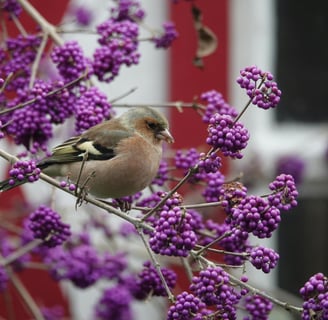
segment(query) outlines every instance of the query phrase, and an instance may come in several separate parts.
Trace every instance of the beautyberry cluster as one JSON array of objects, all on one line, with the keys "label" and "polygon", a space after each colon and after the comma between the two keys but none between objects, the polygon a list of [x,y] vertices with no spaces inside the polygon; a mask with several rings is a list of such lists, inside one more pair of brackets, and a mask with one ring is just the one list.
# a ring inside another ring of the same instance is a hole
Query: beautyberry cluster
[{"label": "beautyberry cluster", "polygon": [[154,252],[162,255],[173,256],[179,256],[186,257],[194,247],[197,241],[197,237],[194,231],[195,226],[191,216],[189,213],[177,207],[173,207],[172,209],[166,210],[161,210],[159,218],[155,222],[155,231],[151,235],[149,241],[151,247]]},{"label": "beautyberry cluster", "polygon": [[243,150],[247,145],[249,138],[249,134],[246,128],[239,122],[234,123],[234,121],[232,117],[228,115],[221,115],[217,113],[210,118],[208,129],[208,136],[205,142],[215,149],[220,149],[225,156],[229,156],[233,158],[242,158],[241,150]]},{"label": "beautyberry cluster", "polygon": [[302,316],[302,320],[320,319],[324,320],[328,320],[328,278],[321,273],[318,273],[310,277],[310,278],[304,285],[300,290],[300,294],[304,300],[303,307]]},{"label": "beautyberry cluster", "polygon": [[34,182],[38,180],[40,175],[41,171],[37,166],[35,161],[31,160],[27,161],[28,160],[20,160],[22,161],[17,161],[9,172],[10,178],[8,183],[13,186],[16,182],[17,181],[21,181],[26,180],[29,182]]},{"label": "beautyberry cluster", "polygon": [[166,49],[170,47],[171,46],[173,41],[178,37],[178,33],[176,30],[174,23],[170,22],[165,22],[163,25],[164,33],[161,35],[153,37],[152,41],[155,43],[155,47],[158,48],[162,48]]},{"label": "beautyberry cluster", "polygon": [[203,318],[199,312],[205,305],[200,300],[200,299],[189,293],[184,290],[181,294],[177,295],[175,303],[169,309],[167,315],[167,320],[200,320]]},{"label": "beautyberry cluster", "polygon": [[74,11],[77,23],[81,26],[85,27],[90,25],[93,19],[93,15],[91,10],[84,6],[78,6]]},{"label": "beautyberry cluster", "polygon": [[112,106],[108,101],[106,95],[100,91],[97,87],[92,87],[82,92],[81,96],[77,101],[75,108],[76,121],[75,125],[77,133],[80,133],[99,123],[100,123],[104,120],[109,120],[112,113]]},{"label": "beautyberry cluster", "polygon": [[244,320],[268,320],[269,315],[273,307],[273,306],[272,302],[271,302],[265,298],[259,295],[253,294],[255,295],[250,295],[246,296],[245,301],[245,307],[248,312],[249,312],[250,316],[251,317],[244,317]]},{"label": "beautyberry cluster", "polygon": [[238,293],[236,293],[229,283],[229,275],[220,267],[209,267],[206,269],[200,271],[199,275],[193,277],[192,282],[190,286],[190,290],[203,302],[208,306],[216,306],[221,317],[221,319],[235,319],[236,315],[236,309],[235,305],[240,301],[241,295]]},{"label": "beautyberry cluster", "polygon": [[154,179],[151,184],[155,185],[162,186],[168,181],[169,177],[169,170],[167,161],[166,161],[162,159],[160,163],[158,171],[156,176]]},{"label": "beautyberry cluster", "polygon": [[270,72],[265,72],[261,70],[255,66],[251,66],[245,68],[240,71],[241,76],[237,78],[237,82],[241,88],[246,89],[247,94],[250,98],[252,103],[257,106],[261,108],[266,109],[273,108],[277,106],[280,100],[281,92],[278,87],[276,82],[273,80],[273,76]]},{"label": "beautyberry cluster", "polygon": [[1,9],[7,12],[16,16],[16,17],[19,16],[22,11],[22,7],[21,6],[18,2],[17,0],[4,0],[2,4],[1,5]]},{"label": "beautyberry cluster", "polygon": [[[152,295],[157,296],[167,296],[167,293],[163,285],[163,283],[156,269],[151,264],[148,260],[143,265],[144,267],[142,271],[138,274],[138,278],[137,283],[138,291],[135,295],[140,299],[144,299],[148,298]],[[161,268],[161,271],[169,288],[171,289],[175,288],[177,277],[174,271],[170,269],[165,268]]]},{"label": "beautyberry cluster", "polygon": [[297,191],[294,179],[291,175],[287,174],[279,174],[274,181],[269,184],[269,188],[274,192],[268,196],[268,201],[270,205],[275,206],[279,209],[285,210],[289,210],[293,207],[297,206],[297,201],[296,199],[298,195],[298,191]]},{"label": "beautyberry cluster", "polygon": [[5,89],[15,91],[20,88],[23,88],[28,85],[29,80],[31,73],[31,66],[35,59],[41,40],[41,36],[31,35],[24,36],[19,34],[16,38],[6,38],[6,51],[0,49],[0,56],[1,60],[0,65],[0,74],[3,79],[7,79],[8,76],[11,75],[11,81],[9,81]]},{"label": "beautyberry cluster", "polygon": [[132,297],[130,291],[124,286],[118,284],[113,287],[104,290],[102,295],[95,308],[95,318],[101,320],[113,319],[124,320],[132,320],[133,318],[131,307]]},{"label": "beautyberry cluster", "polygon": [[29,228],[33,233],[35,238],[44,240],[43,244],[49,247],[54,247],[59,245],[66,241],[71,235],[70,226],[62,222],[59,214],[48,207],[42,204],[40,207],[30,214],[29,219]]},{"label": "beautyberry cluster", "polygon": [[67,42],[62,46],[58,46],[54,48],[52,52],[51,57],[57,68],[60,74],[67,83],[78,78],[87,71],[89,75],[92,73],[92,66],[90,61],[85,57],[82,49],[77,41],[72,40]]},{"label": "beautyberry cluster", "polygon": [[296,184],[302,182],[304,175],[306,167],[306,163],[305,163],[304,159],[297,155],[286,155],[279,158],[276,165],[276,171],[278,174],[283,173],[292,175],[294,180]]},{"label": "beautyberry cluster", "polygon": [[[244,254],[247,250],[249,246],[249,241],[248,243],[249,236],[248,232],[235,227],[232,227],[225,223],[223,223],[216,226],[217,233],[215,238],[222,238],[218,243],[219,247],[225,250],[226,252],[224,255],[224,261],[230,265],[234,265],[239,266],[244,263],[246,258]],[[213,222],[209,225],[213,228]],[[229,254],[230,251],[236,254]],[[241,253],[239,255],[235,253]]]},{"label": "beautyberry cluster", "polygon": [[138,47],[138,43],[137,39],[139,30],[137,24],[129,20],[117,21],[110,19],[97,26],[97,32],[99,33],[100,37],[98,41],[101,46],[95,50],[93,57],[93,64],[94,72],[100,81],[110,82],[117,76],[122,65],[130,66],[139,62],[140,55],[137,51]]},{"label": "beautyberry cluster", "polygon": [[202,194],[207,202],[214,202],[219,201],[220,195],[220,191],[225,179],[224,175],[219,171],[218,171],[214,173],[209,173],[207,176],[206,186]]},{"label": "beautyberry cluster", "polygon": [[202,119],[204,123],[209,124],[211,117],[215,115],[214,114],[218,113],[222,115],[229,115],[233,118],[235,118],[238,114],[234,107],[231,106],[224,100],[223,95],[215,90],[211,90],[204,93],[200,96],[201,100],[205,101],[207,103],[206,106]]},{"label": "beautyberry cluster", "polygon": [[237,181],[227,183],[223,183],[221,188],[220,191],[220,198],[221,204],[225,211],[228,215],[231,213],[231,209],[236,206],[240,203],[242,199],[246,198],[247,194],[247,188],[241,183]]},{"label": "beautyberry cluster", "polygon": [[205,153],[201,153],[200,156],[200,160],[198,163],[198,168],[200,173],[204,172],[207,173],[215,173],[221,168],[222,164],[221,159],[217,154],[217,153],[212,152],[211,154],[207,156]]},{"label": "beautyberry cluster", "polygon": [[240,227],[242,231],[243,230],[252,233],[256,236],[260,238],[267,238],[271,237],[273,231],[276,230],[281,220],[280,213],[279,209],[273,206],[270,206],[268,202],[264,199],[258,196],[252,196],[252,195],[243,199],[237,207],[232,208],[231,215],[227,218],[227,222],[231,221],[233,225]]},{"label": "beautyberry cluster", "polygon": [[58,281],[63,280],[70,280],[77,288],[86,288],[94,284],[102,276],[101,261],[96,250],[90,244],[80,244],[82,245],[75,246],[66,250],[62,247],[59,246],[49,251],[44,261],[49,267],[50,273],[54,279]]},{"label": "beautyberry cluster", "polygon": [[111,18],[116,21],[130,20],[131,21],[136,22],[134,21],[140,22],[144,19],[145,15],[145,11],[142,8],[139,1],[135,0],[118,0],[117,2],[117,6],[111,9]]},{"label": "beautyberry cluster", "polygon": [[261,270],[265,273],[269,273],[271,269],[275,268],[279,259],[279,254],[277,253],[272,249],[260,246],[256,247],[254,247],[250,252],[250,256],[249,260],[254,267],[258,269],[263,269]]}]

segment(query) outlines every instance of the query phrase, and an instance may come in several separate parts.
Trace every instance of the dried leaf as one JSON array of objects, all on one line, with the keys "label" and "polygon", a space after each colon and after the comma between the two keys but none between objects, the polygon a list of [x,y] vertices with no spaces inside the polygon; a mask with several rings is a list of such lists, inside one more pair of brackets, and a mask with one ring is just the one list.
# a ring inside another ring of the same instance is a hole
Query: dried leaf
[{"label": "dried leaf", "polygon": [[199,68],[203,68],[204,66],[203,58],[215,52],[218,45],[218,41],[217,37],[213,31],[202,23],[202,13],[200,9],[195,6],[192,6],[192,14],[194,22],[194,26],[197,32],[197,48],[195,57],[193,62],[195,66]]}]

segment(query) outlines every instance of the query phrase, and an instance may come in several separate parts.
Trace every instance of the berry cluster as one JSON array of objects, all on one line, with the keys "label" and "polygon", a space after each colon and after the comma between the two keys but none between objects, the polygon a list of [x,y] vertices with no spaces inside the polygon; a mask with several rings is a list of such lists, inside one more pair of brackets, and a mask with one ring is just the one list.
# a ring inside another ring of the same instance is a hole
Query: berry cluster
[{"label": "berry cluster", "polygon": [[244,69],[239,72],[241,76],[237,78],[237,82],[241,88],[245,89],[253,104],[261,108],[266,109],[273,108],[277,106],[280,100],[281,92],[278,87],[276,82],[273,79],[273,75],[268,72],[264,72],[255,66],[251,66]]},{"label": "berry cluster", "polygon": [[[183,170],[183,175],[186,175],[190,169],[195,168],[199,163],[201,159],[201,154],[194,148],[190,148],[189,150],[185,151],[181,150],[177,150],[174,158],[175,168]],[[206,178],[204,174],[203,170],[198,170],[198,172],[195,172],[189,179],[189,183],[195,183],[202,180]],[[201,163],[205,166],[205,162]]]},{"label": "berry cluster", "polygon": [[217,244],[226,251],[236,253],[241,253],[240,255],[236,254],[232,254],[226,253],[224,256],[224,261],[231,265],[241,265],[245,262],[245,257],[242,253],[246,252],[249,246],[249,241],[248,243],[249,236],[248,232],[241,230],[238,228],[230,228],[232,227],[223,223],[220,227],[220,231],[218,235],[223,238]]},{"label": "berry cluster", "polygon": [[156,176],[153,180],[151,184],[155,185],[162,186],[168,181],[169,177],[169,170],[167,161],[166,161],[162,159],[160,163],[158,171]]},{"label": "berry cluster", "polygon": [[[17,145],[23,144],[28,150],[33,142],[37,142],[40,146],[44,146],[53,135],[52,126],[48,115],[38,108],[37,109],[34,104],[25,107],[25,108],[15,110],[12,114],[11,118],[12,120],[6,128],[6,132],[14,137],[14,140]],[[18,102],[15,98],[14,102]]]},{"label": "berry cluster", "polygon": [[236,305],[241,298],[241,294],[236,292],[229,284],[229,277],[227,273],[220,267],[209,267],[206,269],[200,271],[199,276],[193,276],[192,282],[190,286],[190,290],[194,292],[195,296],[197,297],[208,306],[216,306],[221,319],[236,319]]},{"label": "berry cluster", "polygon": [[[9,108],[28,101],[34,101],[23,108],[16,109],[8,115],[3,118],[8,124],[5,129],[7,133],[13,136],[17,144],[23,144],[26,148],[30,149],[33,143],[37,143],[41,149],[52,136],[52,124],[61,124],[73,114],[76,101],[76,95],[70,90],[63,88],[65,82],[61,81],[49,82],[42,80],[37,80],[31,90],[27,88],[18,90],[16,99],[13,99],[8,105]],[[54,90],[59,90],[54,94]]]},{"label": "berry cluster", "polygon": [[231,218],[232,224],[239,227],[243,230],[252,233],[256,236],[260,238],[267,238],[271,237],[273,231],[276,230],[281,220],[280,213],[279,209],[273,206],[270,206],[266,200],[258,196],[248,196],[242,200],[238,206],[231,209],[231,215],[226,219],[229,223]]},{"label": "berry cluster", "polygon": [[272,302],[271,302],[265,298],[259,295],[250,295],[246,296],[245,301],[245,307],[248,312],[249,312],[250,316],[251,317],[244,317],[244,320],[268,320],[268,317],[273,307],[273,306]]},{"label": "berry cluster", "polygon": [[[161,279],[158,274],[158,273],[148,260],[143,264],[145,268],[138,274],[138,278],[137,283],[138,291],[135,295],[140,299],[144,299],[150,297],[151,295],[160,296],[167,296],[167,293],[164,287]],[[175,288],[177,277],[174,271],[166,268],[161,268],[161,271],[169,288],[171,289]]]},{"label": "berry cluster", "polygon": [[309,320],[314,319],[313,316],[315,313],[318,317],[318,319],[327,320],[328,318],[328,279],[322,273],[318,273],[310,277],[310,278],[304,285],[300,290],[300,294],[304,300],[303,306],[302,317],[303,320]]},{"label": "berry cluster", "polygon": [[306,163],[305,163],[304,159],[297,155],[287,155],[278,159],[276,166],[276,172],[280,174],[281,173],[289,174],[292,175],[294,180],[296,184],[301,183],[303,179],[306,167]]},{"label": "berry cluster", "polygon": [[9,172],[10,178],[8,183],[11,185],[15,185],[16,181],[21,181],[26,180],[29,182],[34,182],[38,180],[40,175],[41,171],[33,160],[27,161],[28,160],[24,161],[22,160],[15,163],[12,168]]},{"label": "berry cluster", "polygon": [[279,254],[277,253],[272,249],[260,246],[256,247],[254,247],[250,252],[250,256],[249,260],[254,267],[258,269],[263,269],[261,270],[265,273],[269,273],[271,269],[275,268],[279,259]]},{"label": "berry cluster", "polygon": [[165,22],[163,25],[164,32],[162,35],[153,37],[152,41],[155,43],[155,47],[158,48],[162,48],[166,49],[170,47],[171,46],[173,41],[178,37],[178,33],[176,30],[174,23],[170,22]]},{"label": "berry cluster", "polygon": [[294,179],[291,175],[287,174],[279,174],[274,181],[269,184],[269,187],[274,193],[268,196],[268,201],[270,205],[275,206],[279,209],[284,210],[288,210],[293,207],[297,206],[297,200],[298,192],[296,188]]},{"label": "berry cluster", "polygon": [[70,226],[62,222],[59,214],[48,207],[42,205],[29,215],[29,228],[33,233],[35,238],[41,239],[44,241],[43,244],[49,247],[54,247],[60,245],[68,239],[71,235]]},{"label": "berry cluster", "polygon": [[162,210],[159,217],[155,222],[155,231],[151,235],[149,242],[152,249],[155,253],[168,256],[179,256],[186,257],[194,247],[197,241],[197,237],[194,231],[195,225],[190,214],[177,207],[174,207],[169,210]]},{"label": "berry cluster", "polygon": [[65,251],[63,247],[57,247],[48,252],[47,256],[45,258],[45,263],[49,265],[50,273],[55,280],[70,280],[77,288],[86,288],[94,284],[102,275],[102,265],[101,260],[96,251],[91,245],[85,244],[80,244],[82,245],[75,246]]},{"label": "berry cluster", "polygon": [[133,316],[131,308],[132,297],[130,292],[125,286],[119,285],[115,286],[104,290],[100,299],[95,307],[95,318],[101,320],[113,319],[132,320]]},{"label": "berry cluster", "polygon": [[208,129],[208,136],[205,142],[215,149],[220,149],[225,156],[229,156],[233,158],[242,158],[242,154],[240,153],[247,145],[249,138],[249,134],[246,128],[239,122],[234,123],[234,121],[232,117],[228,115],[221,115],[217,113],[210,118]]},{"label": "berry cluster", "polygon": [[207,306],[219,304],[220,300],[220,296],[223,291],[228,287],[229,283],[229,277],[227,273],[220,267],[209,267],[206,269],[200,271],[198,276],[194,276],[192,279],[192,283],[190,286],[190,290],[194,292],[195,295],[201,299]]},{"label": "berry cluster", "polygon": [[169,309],[167,315],[167,320],[201,320],[202,316],[199,312],[205,305],[200,300],[200,299],[189,293],[184,291],[176,297],[176,301]]},{"label": "berry cluster", "polygon": [[139,62],[140,55],[137,51],[138,47],[138,43],[137,39],[139,30],[137,24],[128,20],[120,21],[116,21],[112,19],[109,19],[97,27],[97,31],[101,37],[98,41],[101,46],[95,50],[93,57],[93,66],[94,72],[100,81],[110,82],[117,76],[122,65],[130,66]]},{"label": "berry cluster", "polygon": [[86,71],[90,75],[92,72],[92,67],[91,63],[84,55],[83,51],[78,42],[73,40],[67,42],[62,46],[58,46],[54,48],[51,54],[52,61],[55,63],[60,74],[67,83],[78,78]]},{"label": "berry cluster", "polygon": [[218,171],[214,173],[209,173],[207,176],[207,181],[206,186],[202,194],[207,202],[214,202],[219,201],[220,195],[220,191],[224,182],[225,177],[224,176],[220,171]]},{"label": "berry cluster", "polygon": [[15,91],[20,88],[23,88],[28,85],[30,74],[31,76],[31,66],[35,59],[39,46],[41,42],[41,37],[34,35],[29,35],[25,36],[19,35],[15,38],[6,38],[6,51],[0,48],[1,68],[0,74],[3,79],[6,79],[11,74],[11,81],[7,85],[5,89]]},{"label": "berry cluster", "polygon": [[92,11],[91,11],[86,7],[82,6],[78,6],[74,11],[76,12],[74,12],[76,19],[77,23],[81,26],[85,27],[90,25],[93,19],[93,16]]},{"label": "berry cluster", "polygon": [[222,165],[221,158],[215,153],[211,153],[210,155],[206,156],[205,153],[200,153],[200,161],[198,162],[198,166],[199,172],[211,173],[215,173],[220,169]]},{"label": "berry cluster", "polygon": [[19,4],[17,0],[4,0],[2,6],[1,4],[1,9],[7,12],[16,16],[19,16],[22,11],[22,8],[20,4]]},{"label": "berry cluster", "polygon": [[220,198],[221,204],[225,211],[228,215],[231,214],[231,209],[237,206],[247,195],[247,188],[241,183],[237,181],[233,181],[233,182],[223,184],[220,190]]},{"label": "berry cluster", "polygon": [[111,280],[116,279],[120,277],[122,271],[126,269],[127,265],[127,261],[126,257],[124,253],[118,253],[114,255],[108,252],[104,252],[100,260],[99,268],[101,273],[101,275],[103,278]]},{"label": "berry cluster", "polygon": [[214,114],[218,113],[222,115],[229,115],[233,118],[235,118],[238,114],[234,107],[230,106],[224,99],[221,93],[220,93],[215,90],[211,90],[204,93],[200,96],[201,99],[207,103],[206,106],[202,119],[204,123],[208,124],[210,123],[210,119],[214,116]]},{"label": "berry cluster", "polygon": [[108,120],[112,114],[111,109],[112,109],[111,105],[107,100],[106,95],[100,91],[97,87],[92,87],[82,92],[80,97],[77,101],[75,108],[76,121],[75,125],[77,133],[80,133],[99,123],[100,123],[104,120]]},{"label": "berry cluster", "polygon": [[143,20],[145,16],[145,12],[141,7],[140,2],[136,0],[120,0],[118,1],[117,2],[117,6],[111,9],[111,16],[113,20],[118,21],[128,20],[133,21],[137,21],[139,22]]}]

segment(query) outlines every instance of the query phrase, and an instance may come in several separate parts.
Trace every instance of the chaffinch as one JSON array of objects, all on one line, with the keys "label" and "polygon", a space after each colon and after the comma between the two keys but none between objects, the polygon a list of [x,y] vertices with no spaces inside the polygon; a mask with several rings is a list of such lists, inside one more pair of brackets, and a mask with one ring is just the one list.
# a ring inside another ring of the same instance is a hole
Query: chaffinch
[{"label": "chaffinch", "polygon": [[[118,117],[104,122],[92,127],[79,136],[73,137],[54,148],[51,156],[39,162],[37,166],[46,174],[53,176],[67,177],[73,182],[86,187],[89,193],[99,198],[119,198],[130,195],[142,190],[149,185],[157,173],[162,155],[162,140],[172,144],[174,140],[168,129],[168,121],[160,112],[149,107],[138,107],[130,109]],[[0,191],[8,190],[27,181],[27,180],[19,181],[13,185],[9,185],[7,180],[0,183]]]}]

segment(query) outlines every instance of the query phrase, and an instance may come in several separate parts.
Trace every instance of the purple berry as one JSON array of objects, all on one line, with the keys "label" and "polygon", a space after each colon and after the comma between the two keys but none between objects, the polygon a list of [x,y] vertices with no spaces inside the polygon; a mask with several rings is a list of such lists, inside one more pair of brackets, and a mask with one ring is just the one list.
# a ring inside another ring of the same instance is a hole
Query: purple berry
[{"label": "purple berry", "polygon": [[67,240],[71,235],[70,226],[62,222],[59,214],[48,207],[43,205],[29,215],[29,228],[33,233],[35,238],[41,239],[44,241],[43,244],[49,247],[54,247],[61,244]]},{"label": "purple berry", "polygon": [[279,254],[274,251],[273,249],[267,248],[260,246],[256,247],[254,247],[250,252],[250,256],[249,260],[254,267],[258,269],[263,269],[261,270],[265,273],[269,273],[271,269],[275,268],[279,259]]},{"label": "purple berry", "polygon": [[297,201],[296,199],[298,195],[298,191],[297,191],[294,179],[291,175],[285,174],[279,174],[274,181],[269,184],[269,187],[274,193],[268,196],[268,200],[271,205],[283,210],[289,210],[293,207],[297,206]]},{"label": "purple berry", "polygon": [[233,158],[242,158],[241,150],[243,150],[247,145],[249,138],[249,134],[246,128],[239,122],[234,123],[234,121],[232,117],[228,115],[221,115],[217,113],[210,118],[208,129],[208,136],[206,142],[216,150],[220,149],[225,156],[229,156]]},{"label": "purple berry", "polygon": [[266,109],[273,108],[277,106],[280,100],[281,92],[273,78],[272,74],[268,72],[264,72],[255,66],[251,66],[241,70],[240,73],[241,76],[237,78],[237,82],[241,88],[245,89],[253,104],[261,108]]}]

